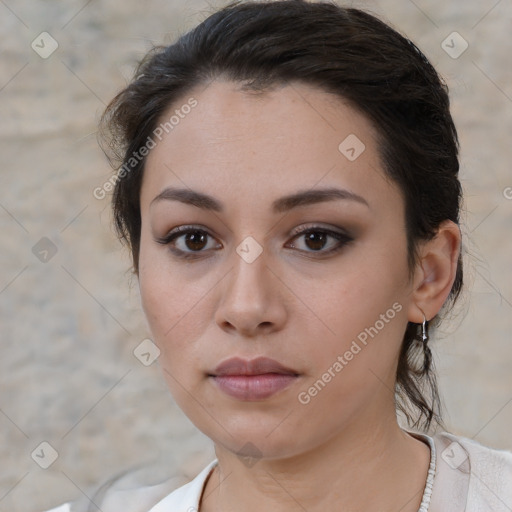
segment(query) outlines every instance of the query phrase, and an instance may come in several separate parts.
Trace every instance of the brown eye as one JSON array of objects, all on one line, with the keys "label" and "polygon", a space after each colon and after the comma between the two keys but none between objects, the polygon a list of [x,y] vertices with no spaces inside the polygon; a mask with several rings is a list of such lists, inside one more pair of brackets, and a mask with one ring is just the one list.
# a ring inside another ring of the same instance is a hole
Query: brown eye
[{"label": "brown eye", "polygon": [[221,245],[213,243],[214,239],[206,230],[191,226],[181,226],[171,231],[166,237],[156,238],[157,242],[163,245],[169,245],[170,250],[177,255],[184,258],[197,256],[208,251],[208,250],[221,247]]},{"label": "brown eye", "polygon": [[325,246],[328,237],[325,233],[319,232],[312,232],[305,235],[305,242],[306,246],[315,251],[320,250]]},{"label": "brown eye", "polygon": [[[312,226],[314,227],[301,228],[296,231],[291,246],[307,253],[313,253],[317,252],[321,254],[327,254],[338,251],[354,239],[347,234]],[[303,243],[300,244],[294,241],[302,239]]]},{"label": "brown eye", "polygon": [[193,231],[184,235],[184,243],[186,247],[193,251],[199,251],[205,247],[206,245],[208,235],[206,233],[199,231]]}]

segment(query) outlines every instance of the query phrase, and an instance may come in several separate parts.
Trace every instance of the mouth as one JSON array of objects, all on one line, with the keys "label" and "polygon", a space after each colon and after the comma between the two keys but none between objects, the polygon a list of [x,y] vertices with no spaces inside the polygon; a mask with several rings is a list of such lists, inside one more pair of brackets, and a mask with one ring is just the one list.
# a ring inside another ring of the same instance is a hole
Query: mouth
[{"label": "mouth", "polygon": [[208,376],[222,392],[237,400],[254,401],[263,400],[268,398],[291,385],[299,376],[298,372],[281,364],[275,360],[263,357],[250,360],[238,358],[231,358],[219,364]]}]

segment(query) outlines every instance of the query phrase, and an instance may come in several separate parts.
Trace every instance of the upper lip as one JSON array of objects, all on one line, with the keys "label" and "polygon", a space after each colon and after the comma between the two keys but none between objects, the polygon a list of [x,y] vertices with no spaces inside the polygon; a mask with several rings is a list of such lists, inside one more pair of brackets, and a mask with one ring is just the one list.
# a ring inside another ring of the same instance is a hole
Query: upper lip
[{"label": "upper lip", "polygon": [[277,361],[266,357],[260,357],[250,360],[243,359],[238,357],[234,357],[221,362],[213,371],[211,375],[215,376],[234,375],[260,375],[270,373],[298,375],[298,373],[292,369],[281,364]]}]

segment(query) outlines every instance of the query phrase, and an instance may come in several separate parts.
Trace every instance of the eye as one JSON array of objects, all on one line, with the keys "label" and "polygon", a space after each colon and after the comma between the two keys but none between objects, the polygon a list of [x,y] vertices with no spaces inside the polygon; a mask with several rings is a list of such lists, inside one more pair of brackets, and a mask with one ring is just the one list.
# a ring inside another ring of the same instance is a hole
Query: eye
[{"label": "eye", "polygon": [[179,226],[163,237],[155,239],[157,242],[163,245],[169,245],[171,251],[181,257],[185,258],[196,257],[195,253],[200,253],[209,250],[222,247],[220,244],[215,245],[210,243],[213,238],[207,231],[196,226]]},{"label": "eye", "polygon": [[348,234],[331,230],[317,226],[304,226],[297,228],[294,232],[294,236],[293,240],[303,238],[303,244],[298,244],[306,248],[297,247],[297,244],[292,244],[292,248],[298,248],[302,251],[312,253],[316,253],[329,254],[342,249],[342,248],[353,240]]},{"label": "eye", "polygon": [[[170,250],[179,257],[186,259],[197,258],[207,251],[222,248],[222,245],[213,243],[213,236],[208,231],[197,226],[179,226],[163,237],[155,238],[156,242],[164,245],[168,245]],[[311,253],[330,254],[340,250],[354,239],[344,232],[339,232],[317,226],[302,226],[294,230],[292,241],[302,238],[304,243],[303,248],[297,246],[303,245],[292,243],[286,245],[302,252]]]}]

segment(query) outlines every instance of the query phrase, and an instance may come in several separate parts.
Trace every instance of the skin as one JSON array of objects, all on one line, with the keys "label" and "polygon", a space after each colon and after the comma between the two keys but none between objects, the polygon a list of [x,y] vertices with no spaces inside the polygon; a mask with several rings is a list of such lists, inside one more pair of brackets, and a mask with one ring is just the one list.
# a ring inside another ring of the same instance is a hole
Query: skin
[{"label": "skin", "polygon": [[[435,316],[445,301],[453,283],[460,244],[460,228],[450,220],[443,223],[436,238],[420,247],[420,257],[411,279],[407,262],[404,202],[399,188],[384,175],[377,150],[375,130],[367,119],[336,96],[297,82],[260,94],[240,91],[240,84],[219,80],[190,92],[199,104],[151,151],[147,159],[141,194],[141,240],[139,275],[142,304],[155,342],[161,350],[159,361],[174,398],[192,422],[214,442],[219,464],[209,479],[200,506],[201,512],[246,510],[301,511],[315,512],[328,510],[416,512],[420,504],[430,460],[429,446],[398,428],[393,393],[400,344],[408,321],[420,323]],[[233,355],[248,359],[263,355],[277,360],[300,374],[289,387],[261,401],[236,400],[220,391],[208,376],[215,366]],[[365,328],[372,326],[397,302],[402,308],[307,405],[299,402],[298,394],[306,390],[326,372]],[[368,205],[349,199],[322,201],[275,214],[270,207],[275,199],[300,191],[327,187],[346,189],[364,198]],[[167,187],[189,188],[212,196],[224,205],[221,213],[173,200],[154,200]],[[333,236],[316,245],[291,231],[299,225],[347,232],[354,240],[340,245]],[[179,225],[193,225],[210,235],[202,245],[187,242],[184,234],[168,246],[156,241]],[[356,134],[366,148],[356,160],[350,162],[337,148],[349,134]],[[264,250],[251,264],[241,258],[235,249],[250,235]],[[186,260],[171,252],[172,245],[196,257]],[[327,255],[329,249],[338,246],[342,249]]]}]

